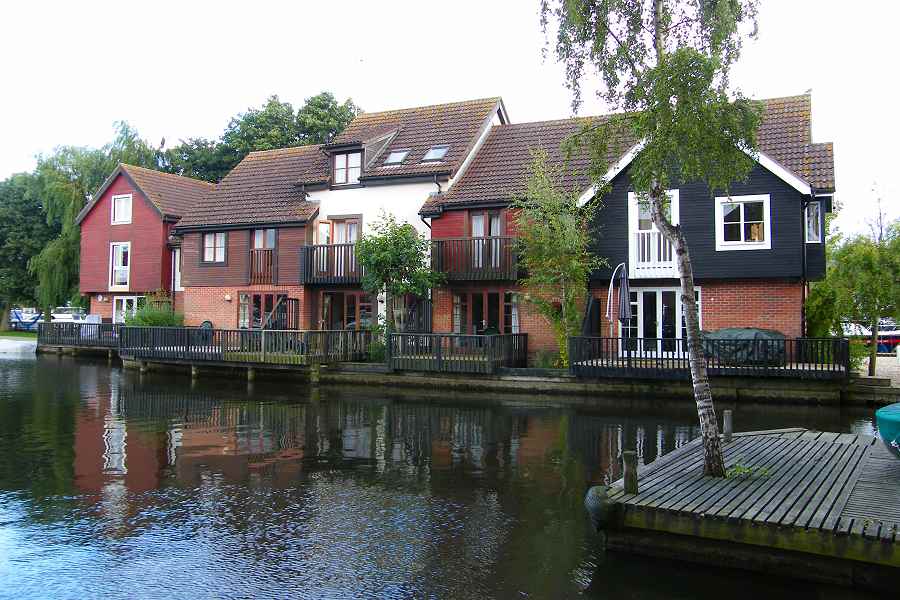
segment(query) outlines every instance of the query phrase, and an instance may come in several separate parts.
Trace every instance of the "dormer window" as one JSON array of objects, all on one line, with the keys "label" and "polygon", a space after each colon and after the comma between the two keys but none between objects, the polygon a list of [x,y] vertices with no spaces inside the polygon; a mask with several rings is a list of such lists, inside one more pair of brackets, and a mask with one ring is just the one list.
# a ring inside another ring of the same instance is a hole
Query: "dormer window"
[{"label": "dormer window", "polygon": [[403,150],[395,150],[390,152],[384,162],[384,165],[397,165],[402,163],[410,152],[408,148]]},{"label": "dormer window", "polygon": [[334,154],[334,161],[333,180],[335,185],[346,185],[359,183],[359,179],[361,174],[361,152],[349,152],[349,153]]},{"label": "dormer window", "polygon": [[425,155],[421,161],[424,162],[439,161],[443,159],[449,150],[449,145],[438,145],[436,146],[432,146]]}]

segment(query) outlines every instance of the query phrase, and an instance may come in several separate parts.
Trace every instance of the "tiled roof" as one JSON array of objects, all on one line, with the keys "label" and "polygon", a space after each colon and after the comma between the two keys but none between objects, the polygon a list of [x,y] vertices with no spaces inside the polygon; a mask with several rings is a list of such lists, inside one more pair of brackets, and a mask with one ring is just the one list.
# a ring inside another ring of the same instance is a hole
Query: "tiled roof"
[{"label": "tiled roof", "polygon": [[205,195],[214,189],[214,184],[203,181],[122,163],[121,167],[154,205],[165,215],[177,217],[181,217],[201,202]]},{"label": "tiled roof", "polygon": [[[430,198],[419,211],[424,215],[437,214],[443,206],[509,202],[515,195],[523,193],[532,149],[543,148],[548,154],[550,164],[560,165],[563,159],[560,146],[563,140],[580,129],[587,119],[558,120],[494,126],[478,153],[460,180],[444,194]],[[764,100],[766,108],[758,135],[760,150],[819,190],[834,190],[832,143],[811,144],[810,95],[790,97]],[[587,171],[589,159],[585,151],[571,158],[566,170],[568,176],[563,184],[585,190],[590,183]],[[611,144],[611,150],[619,149],[620,154],[607,155],[607,162],[611,164],[638,140],[623,139],[617,144]]]},{"label": "tiled roof", "polygon": [[[499,104],[501,100],[497,97],[398,110],[359,114],[330,145],[346,144],[355,142],[364,144],[396,131],[395,136],[373,161],[371,167],[363,173],[362,180],[370,177],[427,175],[446,172],[455,173],[477,140],[477,135]],[[422,159],[428,150],[434,145],[449,145],[449,151],[441,161],[422,163]],[[402,164],[395,166],[383,166],[383,162],[389,152],[396,149],[406,149],[410,150]]]},{"label": "tiled roof", "polygon": [[178,224],[179,228],[212,225],[235,225],[257,223],[277,223],[302,222],[314,215],[318,205],[304,200],[304,194],[297,178],[306,178],[311,181],[318,181],[317,177],[326,172],[328,160],[319,145],[312,145],[274,150],[251,152],[224,178],[196,209],[187,214]]}]

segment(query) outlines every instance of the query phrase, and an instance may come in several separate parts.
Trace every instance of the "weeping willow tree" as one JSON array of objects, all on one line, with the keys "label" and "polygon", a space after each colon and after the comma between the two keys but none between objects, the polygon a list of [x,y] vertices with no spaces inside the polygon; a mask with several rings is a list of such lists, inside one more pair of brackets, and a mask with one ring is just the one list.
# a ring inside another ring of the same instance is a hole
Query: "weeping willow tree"
[{"label": "weeping willow tree", "polygon": [[564,65],[575,111],[580,107],[583,89],[589,85],[618,115],[599,124],[589,125],[577,137],[577,144],[588,144],[593,161],[592,172],[602,191],[610,140],[629,136],[638,141],[629,174],[636,195],[647,204],[655,226],[674,247],[680,280],[693,387],[703,439],[705,474],[722,477],[725,472],[711,390],[704,360],[688,240],[679,226],[673,224],[667,215],[667,190],[681,182],[703,181],[709,189],[727,192],[732,183],[746,179],[752,169],[762,108],[729,88],[729,73],[740,52],[743,39],[756,35],[756,0],[542,0],[540,14],[545,33],[555,31],[555,53]]},{"label": "weeping willow tree", "polygon": [[136,131],[125,123],[118,123],[116,139],[100,149],[70,146],[59,147],[51,155],[39,157],[34,174],[35,192],[40,197],[48,224],[59,228],[60,233],[46,245],[40,253],[31,258],[28,264],[30,273],[37,279],[36,295],[42,307],[48,308],[65,301],[78,299],[78,285],[80,242],[80,231],[75,219],[80,211],[120,162],[151,168],[159,167],[160,153],[139,137]]}]

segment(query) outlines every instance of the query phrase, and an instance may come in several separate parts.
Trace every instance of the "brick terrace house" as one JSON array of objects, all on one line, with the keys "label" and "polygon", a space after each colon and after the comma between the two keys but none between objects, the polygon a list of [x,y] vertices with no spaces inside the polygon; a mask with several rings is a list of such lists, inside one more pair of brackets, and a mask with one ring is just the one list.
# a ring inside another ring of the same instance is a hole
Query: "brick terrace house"
[{"label": "brick terrace house", "polygon": [[176,310],[181,310],[180,249],[169,239],[174,224],[206,194],[214,187],[209,183],[125,164],[120,164],[75,219],[81,228],[80,265],[80,293],[90,296],[90,314],[99,315],[104,321],[123,322],[126,314],[133,313],[147,293],[161,290],[172,293]]},{"label": "brick terrace house", "polygon": [[372,321],[382,302],[361,290],[354,242],[384,210],[427,234],[429,225],[418,217],[419,206],[432,193],[453,188],[493,127],[508,122],[500,98],[486,99],[358,115],[330,144],[249,153],[178,225],[175,232],[182,238],[185,322],[195,326],[207,321],[220,328],[250,328],[267,327],[317,329],[355,328]]},{"label": "brick terrace house", "polygon": [[[803,301],[807,281],[823,277],[825,262],[823,215],[830,210],[834,187],[832,144],[812,144],[810,95],[765,100],[765,114],[759,132],[760,157],[746,182],[733,185],[730,198],[695,182],[683,183],[669,191],[674,220],[685,230],[692,254],[701,308],[701,327],[710,331],[731,325],[775,329],[792,338],[803,335]],[[508,208],[511,198],[523,191],[532,149],[544,148],[552,163],[561,164],[560,142],[583,126],[583,120],[564,120],[502,125],[492,128],[474,161],[453,188],[428,199],[419,215],[431,219],[434,265],[447,273],[448,284],[434,292],[433,326],[436,332],[480,333],[486,330],[529,334],[529,350],[555,350],[555,342],[547,323],[517,300],[517,270],[514,251],[515,221]],[[635,198],[629,183],[629,162],[641,147],[635,139],[621,156],[610,156],[609,189],[596,216],[594,251],[609,261],[609,267],[596,271],[591,278],[593,336],[655,338],[654,345],[683,337],[677,268],[671,246],[665,242]],[[620,262],[627,268],[633,317],[625,328],[604,319],[610,276]],[[597,196],[586,173],[587,156],[575,156],[565,185],[584,191],[581,202],[591,201]]]}]

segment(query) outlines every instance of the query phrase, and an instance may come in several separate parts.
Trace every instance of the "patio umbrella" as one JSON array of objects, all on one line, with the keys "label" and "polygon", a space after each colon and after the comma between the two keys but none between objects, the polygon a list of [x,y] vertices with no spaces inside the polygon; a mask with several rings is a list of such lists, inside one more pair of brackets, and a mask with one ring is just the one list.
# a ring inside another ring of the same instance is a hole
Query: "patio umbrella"
[{"label": "patio umbrella", "polygon": [[632,313],[630,299],[630,291],[626,263],[623,262],[618,265],[611,276],[608,293],[606,317],[611,326],[613,321],[612,310],[612,296],[614,285],[618,284],[619,290],[618,315],[618,319],[624,327],[632,319]]}]

